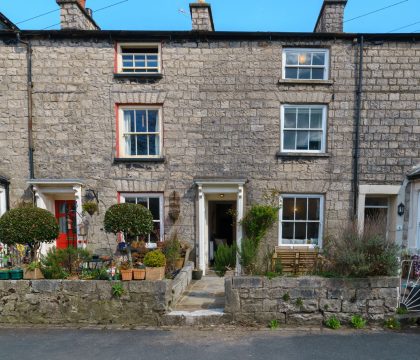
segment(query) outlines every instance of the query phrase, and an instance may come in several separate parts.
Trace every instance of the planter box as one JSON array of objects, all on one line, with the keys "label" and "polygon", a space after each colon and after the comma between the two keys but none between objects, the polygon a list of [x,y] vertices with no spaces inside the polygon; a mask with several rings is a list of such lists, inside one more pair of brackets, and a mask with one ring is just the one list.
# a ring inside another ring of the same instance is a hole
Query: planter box
[{"label": "planter box", "polygon": [[19,280],[23,279],[23,270],[21,269],[12,269],[14,270],[10,270],[10,279],[13,280]]},{"label": "planter box", "polygon": [[0,280],[9,280],[10,278],[10,271],[8,270],[1,270],[0,273]]},{"label": "planter box", "polygon": [[164,279],[165,271],[165,267],[146,267],[146,280],[160,280]]},{"label": "planter box", "polygon": [[132,269],[128,269],[130,270],[120,270],[121,278],[122,281],[131,281],[133,277],[133,273]]},{"label": "planter box", "polygon": [[44,279],[44,277],[40,269],[36,268],[37,269],[31,270],[25,269],[24,271],[23,278],[27,280],[31,280]]},{"label": "planter box", "polygon": [[144,269],[133,269],[133,279],[136,280],[144,280],[146,275],[146,270]]}]

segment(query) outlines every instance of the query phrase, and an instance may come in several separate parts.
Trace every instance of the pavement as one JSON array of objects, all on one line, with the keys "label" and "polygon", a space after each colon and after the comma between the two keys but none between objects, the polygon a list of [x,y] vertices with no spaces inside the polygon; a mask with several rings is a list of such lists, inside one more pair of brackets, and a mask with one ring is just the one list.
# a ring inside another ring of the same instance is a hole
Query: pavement
[{"label": "pavement", "polygon": [[53,360],[72,360],[76,359],[89,360],[129,360],[133,359],[162,360],[220,360],[252,359],[299,360],[363,360],[420,359],[420,332],[360,331],[346,330],[342,331],[322,330],[291,330],[287,329],[271,330],[261,330],[238,328],[220,328],[207,329],[187,328],[161,330],[155,329],[121,330],[79,329],[0,328],[0,359],[15,360],[30,360],[34,359]]}]

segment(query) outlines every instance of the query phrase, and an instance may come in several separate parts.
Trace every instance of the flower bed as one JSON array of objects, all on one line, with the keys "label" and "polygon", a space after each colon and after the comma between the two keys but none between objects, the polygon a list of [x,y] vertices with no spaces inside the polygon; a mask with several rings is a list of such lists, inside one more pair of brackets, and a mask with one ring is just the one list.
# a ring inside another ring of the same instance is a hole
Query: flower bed
[{"label": "flower bed", "polygon": [[225,312],[231,315],[234,321],[245,323],[266,323],[276,319],[279,323],[294,324],[320,325],[325,321],[334,316],[344,323],[348,323],[353,315],[359,315],[370,321],[380,321],[395,314],[398,300],[398,293],[399,279],[395,277],[376,277],[355,279],[349,278],[326,278],[311,276],[301,277],[278,277],[271,280],[265,277],[234,277],[225,279]]}]

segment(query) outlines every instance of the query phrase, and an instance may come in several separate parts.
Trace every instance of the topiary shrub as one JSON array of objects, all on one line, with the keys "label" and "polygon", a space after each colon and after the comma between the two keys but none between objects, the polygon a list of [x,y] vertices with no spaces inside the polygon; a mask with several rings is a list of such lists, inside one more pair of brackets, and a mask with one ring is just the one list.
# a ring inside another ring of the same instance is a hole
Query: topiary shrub
[{"label": "topiary shrub", "polygon": [[217,249],[215,253],[215,260],[214,265],[216,274],[221,277],[225,276],[226,271],[235,268],[236,264],[236,256],[237,252],[236,250],[236,246],[232,245],[232,246],[222,244],[217,246]]},{"label": "topiary shrub", "polygon": [[124,236],[124,240],[128,246],[128,253],[130,264],[132,263],[131,256],[131,243],[135,238],[137,236],[141,236],[145,237],[151,233],[153,229],[153,217],[151,212],[146,208],[139,204],[123,203],[113,205],[106,211],[104,221],[104,228],[106,232],[115,234],[122,233]]},{"label": "topiary shrub", "polygon": [[59,236],[59,227],[55,218],[49,211],[32,206],[23,207],[12,209],[5,213],[0,219],[0,242],[9,245],[21,244],[29,246],[31,253],[31,261],[36,261],[39,248],[42,242],[51,243]]},{"label": "topiary shrub", "polygon": [[164,267],[166,262],[166,259],[164,254],[159,250],[155,250],[147,253],[144,258],[144,265],[148,267]]}]

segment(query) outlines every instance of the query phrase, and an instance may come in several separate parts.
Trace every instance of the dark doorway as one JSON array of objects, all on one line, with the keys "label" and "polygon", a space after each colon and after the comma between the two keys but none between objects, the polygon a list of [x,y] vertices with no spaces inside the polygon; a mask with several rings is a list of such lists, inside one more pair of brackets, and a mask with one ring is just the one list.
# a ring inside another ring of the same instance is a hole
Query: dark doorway
[{"label": "dark doorway", "polygon": [[234,222],[236,211],[236,201],[208,201],[209,217],[208,221],[209,227],[209,257],[210,265],[212,265],[214,260],[214,254],[217,250],[217,247],[223,244],[231,246],[236,243],[236,225]]}]

